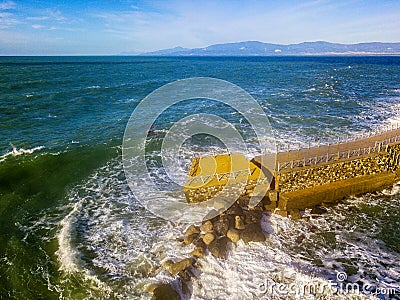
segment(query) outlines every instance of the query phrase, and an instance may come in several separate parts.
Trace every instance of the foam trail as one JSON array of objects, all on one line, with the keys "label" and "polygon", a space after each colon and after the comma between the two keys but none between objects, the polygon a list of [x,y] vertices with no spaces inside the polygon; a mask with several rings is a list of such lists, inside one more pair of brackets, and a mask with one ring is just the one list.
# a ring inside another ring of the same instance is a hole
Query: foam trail
[{"label": "foam trail", "polygon": [[42,146],[35,147],[31,149],[22,149],[24,148],[17,149],[11,142],[10,144],[13,150],[1,156],[0,157],[0,162],[4,161],[7,157],[11,156],[15,157],[16,156],[27,154],[32,154],[33,152],[41,150],[45,148],[46,147]]}]

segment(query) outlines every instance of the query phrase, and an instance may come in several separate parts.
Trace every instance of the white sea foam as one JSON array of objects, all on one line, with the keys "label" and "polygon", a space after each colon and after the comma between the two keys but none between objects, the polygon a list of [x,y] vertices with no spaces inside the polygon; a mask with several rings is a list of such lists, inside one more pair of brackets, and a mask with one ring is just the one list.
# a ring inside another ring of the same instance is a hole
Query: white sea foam
[{"label": "white sea foam", "polygon": [[8,157],[13,156],[13,157],[26,154],[32,154],[33,152],[41,150],[45,148],[44,146],[40,146],[29,149],[24,149],[22,148],[18,149],[12,144],[10,144],[13,150],[1,156],[0,157],[0,162],[4,161]]},{"label": "white sea foam", "polygon": [[[358,268],[357,274],[349,276],[351,282],[364,282],[373,286],[393,287],[400,273],[400,266],[395,254],[384,250],[380,242],[369,235],[379,230],[379,224],[370,220],[365,221],[365,216],[361,215],[360,223],[353,224],[355,218],[348,211],[367,201],[368,205],[378,205],[382,198],[370,196],[367,200],[363,197],[350,199],[348,204],[329,209],[329,213],[323,217],[306,222],[294,222],[289,219],[273,215],[263,216],[262,225],[267,237],[266,242],[245,244],[240,241],[236,247],[232,245],[227,260],[220,260],[209,255],[198,261],[198,272],[191,284],[192,292],[191,299],[269,299],[270,294],[263,295],[260,285],[266,282],[277,284],[294,284],[301,287],[308,283],[323,287],[336,278],[336,272],[344,270],[346,263],[340,260],[346,258]],[[176,277],[169,274],[159,266],[167,259],[180,259],[187,257],[192,248],[183,246],[177,239],[181,237],[185,226],[174,225],[156,217],[141,207],[132,195],[127,186],[123,174],[122,167],[119,162],[113,162],[98,171],[80,186],[75,188],[70,197],[71,204],[70,213],[61,221],[58,236],[59,246],[58,255],[61,269],[68,274],[73,273],[81,274],[96,287],[102,286],[104,293],[110,293],[116,298],[148,299],[142,293],[144,287],[151,282],[173,282],[178,286]],[[344,295],[334,296],[325,295],[325,299],[343,299]],[[313,259],[319,259],[321,266],[314,264]],[[380,281],[376,282],[374,277],[368,276],[372,272]],[[286,296],[277,296],[276,299],[286,299]],[[391,195],[397,196],[397,191],[392,191]],[[291,299],[307,299],[295,296]],[[308,299],[316,299],[312,295]]]}]

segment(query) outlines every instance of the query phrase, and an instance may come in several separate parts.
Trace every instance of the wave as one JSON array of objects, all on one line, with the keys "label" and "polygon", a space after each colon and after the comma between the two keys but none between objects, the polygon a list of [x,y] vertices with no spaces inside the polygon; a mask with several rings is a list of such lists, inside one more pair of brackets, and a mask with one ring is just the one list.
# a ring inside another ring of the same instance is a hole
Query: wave
[{"label": "wave", "polygon": [[[375,215],[377,207],[390,219],[399,218],[394,212],[384,210],[388,203],[397,207],[400,203],[400,190],[396,184],[391,191],[347,199],[344,203],[329,209],[329,213],[306,222],[296,221],[274,215],[264,215],[261,226],[268,237],[266,242],[245,244],[240,241],[237,246],[231,245],[231,250],[227,260],[222,261],[209,255],[199,261],[199,274],[191,283],[193,293],[191,299],[253,299],[268,296],[263,289],[263,284],[275,285],[291,283],[300,288],[310,283],[321,288],[328,286],[333,282],[339,283],[336,276],[338,272],[347,272],[350,282],[362,282],[374,287],[378,285],[375,278],[379,278],[379,286],[385,288],[398,287],[395,283],[400,270],[396,252],[386,249],[379,236],[384,225]],[[151,282],[170,282],[177,279],[158,266],[168,259],[183,259],[193,249],[189,246],[185,247],[178,241],[185,228],[181,225],[174,225],[153,215],[143,208],[131,193],[124,177],[121,161],[115,160],[96,171],[70,195],[71,211],[60,224],[60,230],[58,234],[59,248],[57,253],[62,270],[68,273],[86,274],[85,278],[90,281],[102,282],[105,292],[112,291],[112,297],[140,299],[144,287]],[[353,295],[338,294],[327,299],[354,299]],[[288,297],[277,295],[276,299],[285,299]],[[378,253],[386,253],[380,258]],[[358,299],[368,298],[360,295]]]},{"label": "wave", "polygon": [[45,148],[44,146],[40,146],[29,149],[25,149],[23,148],[17,149],[11,142],[10,144],[13,150],[1,156],[0,157],[0,162],[4,161],[5,160],[9,157],[11,156],[14,157],[21,155],[28,154],[32,154],[33,152],[41,150]]}]

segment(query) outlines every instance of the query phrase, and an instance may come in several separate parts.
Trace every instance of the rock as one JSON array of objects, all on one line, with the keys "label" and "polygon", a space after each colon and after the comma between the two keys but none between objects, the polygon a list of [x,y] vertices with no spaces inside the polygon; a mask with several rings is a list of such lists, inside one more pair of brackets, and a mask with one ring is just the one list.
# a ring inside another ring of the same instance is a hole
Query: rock
[{"label": "rock", "polygon": [[227,215],[242,215],[243,213],[243,209],[236,203],[234,203],[226,212]]},{"label": "rock", "polygon": [[161,285],[156,283],[152,283],[150,284],[146,286],[145,285],[144,292],[147,293],[153,293],[156,288],[160,286]]},{"label": "rock", "polygon": [[263,214],[263,212],[258,210],[247,210],[249,211],[244,210],[243,212],[245,217],[245,224],[259,223],[261,218]]},{"label": "rock", "polygon": [[198,258],[203,258],[205,254],[205,248],[199,246],[195,248],[190,254],[192,256]]},{"label": "rock", "polygon": [[249,204],[249,200],[250,200],[249,196],[242,196],[235,202],[241,207],[247,207]]},{"label": "rock", "polygon": [[277,202],[274,202],[269,199],[269,197],[264,197],[261,202],[263,206],[264,210],[270,211],[274,211],[275,210],[277,206]]},{"label": "rock", "polygon": [[283,217],[287,217],[288,216],[288,212],[284,210],[275,210],[274,213]]},{"label": "rock", "polygon": [[240,239],[240,232],[237,230],[232,228],[230,229],[229,229],[227,233],[227,237],[234,243],[236,244]]},{"label": "rock", "polygon": [[299,209],[294,209],[290,211],[290,215],[291,219],[296,220],[298,220],[302,218],[302,216]]},{"label": "rock", "polygon": [[162,284],[160,285],[154,289],[152,298],[150,299],[155,300],[181,300],[181,298],[179,295],[170,284]]},{"label": "rock", "polygon": [[297,240],[295,240],[297,244],[301,244],[301,242],[307,237],[303,234],[301,234],[295,239]]},{"label": "rock", "polygon": [[199,234],[200,232],[199,228],[194,225],[191,225],[186,229],[185,236],[189,236],[195,234]]},{"label": "rock", "polygon": [[168,270],[173,263],[174,265],[174,262],[172,260],[168,260],[166,261],[161,265]]},{"label": "rock", "polygon": [[197,246],[195,247],[200,247],[204,249],[204,251],[207,247],[207,246],[204,242],[202,238],[200,238],[196,240],[193,243],[193,245]]},{"label": "rock", "polygon": [[174,262],[170,260],[166,261],[163,265],[171,274],[176,275],[180,272],[192,266],[193,262],[191,259],[187,258],[177,262]]},{"label": "rock", "polygon": [[209,245],[213,240],[214,242],[215,237],[213,233],[211,232],[209,232],[205,234],[202,239],[203,239],[203,242],[207,245]]},{"label": "rock", "polygon": [[243,219],[239,216],[235,216],[235,229],[241,230],[245,229],[245,225]]},{"label": "rock", "polygon": [[213,228],[213,226],[212,222],[208,220],[209,221],[204,222],[200,227],[201,232],[207,233],[208,232],[212,232]]},{"label": "rock", "polygon": [[182,293],[187,296],[187,299],[190,299],[191,297],[191,292],[192,294],[191,290],[188,285],[184,280],[181,280]]},{"label": "rock", "polygon": [[209,250],[212,255],[217,258],[226,259],[227,255],[228,245],[230,241],[230,239],[226,237],[220,237],[220,238],[213,241],[209,246]]},{"label": "rock", "polygon": [[180,272],[179,271],[178,275],[182,280],[182,282],[186,282],[191,281],[191,277],[192,278],[190,273],[184,270]]},{"label": "rock", "polygon": [[315,215],[316,214],[318,215],[327,213],[327,209],[319,206],[314,206],[316,207],[313,207],[310,213],[313,215],[313,214]]},{"label": "rock", "polygon": [[184,238],[183,242],[185,245],[189,245],[189,244],[193,243],[194,240],[198,238],[199,234],[195,233],[196,234],[186,235]]},{"label": "rock", "polygon": [[260,224],[248,224],[242,232],[241,232],[240,237],[245,243],[252,242],[262,242],[266,240],[265,236],[262,231]]},{"label": "rock", "polygon": [[221,236],[225,236],[227,233],[230,227],[230,221],[228,216],[222,216],[213,223],[214,232],[218,235]]}]

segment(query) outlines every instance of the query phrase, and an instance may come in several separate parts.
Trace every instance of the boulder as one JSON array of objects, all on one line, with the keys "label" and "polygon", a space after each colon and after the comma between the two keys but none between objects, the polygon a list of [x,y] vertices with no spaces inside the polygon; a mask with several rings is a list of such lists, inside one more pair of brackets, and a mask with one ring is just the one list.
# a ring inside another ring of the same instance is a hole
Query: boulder
[{"label": "boulder", "polygon": [[146,286],[145,285],[144,292],[147,293],[153,293],[156,288],[160,286],[160,284],[156,283],[152,283],[150,284]]},{"label": "boulder", "polygon": [[195,248],[190,254],[192,256],[198,258],[203,258],[205,255],[205,248],[199,246]]},{"label": "boulder", "polygon": [[207,245],[208,245],[212,242],[214,241],[215,237],[213,233],[211,232],[209,232],[205,234],[202,239],[203,239],[203,242]]},{"label": "boulder", "polygon": [[216,219],[213,223],[214,232],[218,235],[221,236],[225,236],[227,233],[230,227],[230,220],[229,216],[221,216],[220,218]]},{"label": "boulder", "polygon": [[212,242],[208,247],[210,252],[213,256],[217,258],[226,259],[227,255],[228,247],[230,240],[229,238],[225,237],[220,237]]},{"label": "boulder", "polygon": [[181,298],[177,292],[175,290],[170,284],[161,284],[155,288],[151,299],[154,300],[181,300]]},{"label": "boulder", "polygon": [[209,221],[204,222],[200,227],[201,232],[207,233],[208,232],[212,232],[213,228],[213,226],[212,222],[208,220]]},{"label": "boulder", "polygon": [[288,216],[288,212],[285,210],[280,210],[278,209],[274,211],[274,213],[283,217],[287,217]]},{"label": "boulder", "polygon": [[259,223],[261,218],[263,214],[263,212],[258,210],[245,210],[243,211],[245,219],[245,224]]},{"label": "boulder", "polygon": [[247,224],[244,230],[241,232],[240,237],[245,243],[252,242],[262,242],[266,240],[265,236],[262,231],[260,224],[256,224],[254,223],[252,224]]},{"label": "boulder", "polygon": [[163,265],[171,274],[176,275],[182,271],[192,266],[193,262],[191,259],[187,258],[177,262],[174,262],[170,260],[166,261]]},{"label": "boulder", "polygon": [[185,236],[189,236],[194,234],[198,234],[200,233],[200,229],[196,226],[195,225],[191,225],[186,229]]},{"label": "boulder", "polygon": [[232,228],[230,229],[229,229],[227,233],[227,237],[234,243],[237,243],[240,239],[240,232],[237,230]]},{"label": "boulder", "polygon": [[296,220],[298,220],[302,218],[302,216],[299,209],[292,209],[294,210],[290,210],[290,215],[291,219]]},{"label": "boulder", "polygon": [[241,230],[245,229],[245,225],[243,220],[242,217],[238,216],[235,216],[235,229],[240,230]]},{"label": "boulder", "polygon": [[242,196],[235,202],[241,207],[247,207],[249,204],[249,200],[250,198],[247,194],[246,196]]},{"label": "boulder", "polygon": [[314,206],[316,207],[313,207],[310,213],[313,215],[317,215],[324,214],[328,212],[326,208],[318,206]]},{"label": "boulder", "polygon": [[200,238],[196,240],[193,243],[193,245],[197,246],[195,247],[200,247],[204,249],[204,251],[207,247],[207,246],[204,242],[202,238]]},{"label": "boulder", "polygon": [[183,243],[186,245],[188,245],[194,242],[194,240],[198,238],[199,234],[195,233],[196,234],[186,235],[184,238]]},{"label": "boulder", "polygon": [[237,203],[233,203],[233,204],[226,212],[227,215],[241,215],[243,214],[243,210]]}]

